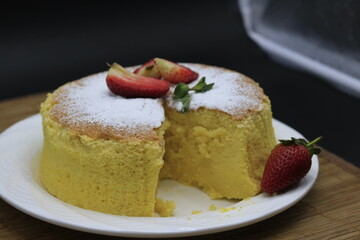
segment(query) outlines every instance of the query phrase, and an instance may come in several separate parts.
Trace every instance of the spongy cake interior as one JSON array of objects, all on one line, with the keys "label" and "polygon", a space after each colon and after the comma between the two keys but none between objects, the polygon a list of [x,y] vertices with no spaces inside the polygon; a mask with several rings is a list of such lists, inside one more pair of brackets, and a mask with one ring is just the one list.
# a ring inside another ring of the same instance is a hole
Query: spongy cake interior
[{"label": "spongy cake interior", "polygon": [[175,179],[184,184],[196,186],[201,188],[213,198],[243,199],[257,194],[260,190],[260,182],[266,158],[274,144],[273,129],[271,123],[270,104],[265,104],[263,109],[257,115],[250,115],[240,121],[234,120],[232,116],[219,111],[213,111],[206,109],[201,109],[183,114],[171,108],[166,108],[166,115],[172,125],[165,132],[166,149],[164,157],[165,164],[160,173],[161,178],[166,178]]}]

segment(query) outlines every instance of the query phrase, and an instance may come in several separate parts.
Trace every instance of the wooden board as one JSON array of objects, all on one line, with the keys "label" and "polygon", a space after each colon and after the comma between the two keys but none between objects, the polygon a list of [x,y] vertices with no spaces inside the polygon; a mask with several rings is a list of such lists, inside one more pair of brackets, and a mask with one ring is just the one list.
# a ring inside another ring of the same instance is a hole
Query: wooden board
[{"label": "wooden board", "polygon": [[[319,176],[313,188],[305,198],[289,209],[267,220],[245,227],[225,232],[194,237],[186,238],[187,239],[284,239],[360,239],[360,169],[332,154],[324,149],[320,156],[320,169]],[[9,240],[41,239],[45,240],[110,239],[119,239],[119,238],[103,236],[81,232],[60,227],[38,220],[19,211],[0,199],[0,240]],[[39,105],[45,98],[47,94],[42,93],[0,102],[0,133],[12,124],[39,111]]]}]

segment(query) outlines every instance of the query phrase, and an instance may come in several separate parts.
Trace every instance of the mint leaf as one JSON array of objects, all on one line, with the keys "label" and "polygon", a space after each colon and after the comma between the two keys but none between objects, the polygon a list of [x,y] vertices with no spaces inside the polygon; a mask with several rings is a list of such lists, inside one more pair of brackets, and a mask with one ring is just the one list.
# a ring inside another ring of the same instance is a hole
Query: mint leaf
[{"label": "mint leaf", "polygon": [[190,106],[191,98],[191,94],[190,96],[189,91],[195,91],[195,93],[203,93],[208,91],[212,89],[214,85],[214,83],[208,84],[205,82],[206,78],[204,77],[203,76],[195,86],[191,88],[186,84],[181,82],[182,83],[177,84],[175,88],[173,98],[171,99],[181,102],[183,106],[181,110],[180,109],[180,113],[184,113],[188,111]]},{"label": "mint leaf", "polygon": [[195,90],[196,93],[203,93],[208,91],[211,90],[214,85],[214,83],[210,83],[212,84],[208,84],[204,86],[199,90]]},{"label": "mint leaf", "polygon": [[183,105],[181,111],[180,109],[180,113],[184,113],[188,111],[189,109],[190,104],[191,100],[191,98],[190,94],[188,94],[183,97],[184,98],[178,99],[181,101],[182,105]]},{"label": "mint leaf", "polygon": [[207,78],[203,77],[202,77],[196,85],[192,88],[190,89],[196,91],[201,89],[206,85],[205,80]]},{"label": "mint leaf", "polygon": [[178,83],[174,91],[173,101],[174,100],[178,100],[182,98],[188,94],[189,90],[189,88],[187,84],[183,83],[179,83],[179,85]]},{"label": "mint leaf", "polygon": [[192,88],[189,90],[193,90],[197,93],[201,93],[211,90],[214,84],[215,83],[210,84],[206,84],[206,78],[204,77],[202,77],[196,85]]}]

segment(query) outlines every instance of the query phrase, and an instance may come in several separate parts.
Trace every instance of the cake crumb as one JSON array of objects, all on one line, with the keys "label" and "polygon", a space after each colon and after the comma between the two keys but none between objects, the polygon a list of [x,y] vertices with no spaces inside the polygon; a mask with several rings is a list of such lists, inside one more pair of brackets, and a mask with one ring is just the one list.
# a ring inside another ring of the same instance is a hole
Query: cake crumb
[{"label": "cake crumb", "polygon": [[192,213],[192,215],[198,214],[202,212],[201,210],[193,210]]},{"label": "cake crumb", "polygon": [[164,201],[164,200],[160,198],[156,198],[155,208],[155,212],[159,214],[161,218],[162,217],[170,217],[174,216],[174,212],[176,205],[174,201]]},{"label": "cake crumb", "polygon": [[217,208],[213,203],[211,206],[210,204],[209,210],[211,211],[215,211]]},{"label": "cake crumb", "polygon": [[224,213],[229,211],[229,209],[224,207],[222,207],[218,210],[222,213]]},{"label": "cake crumb", "polygon": [[218,210],[222,213],[229,212],[229,211],[234,210],[237,208],[235,207],[228,208],[222,207]]}]

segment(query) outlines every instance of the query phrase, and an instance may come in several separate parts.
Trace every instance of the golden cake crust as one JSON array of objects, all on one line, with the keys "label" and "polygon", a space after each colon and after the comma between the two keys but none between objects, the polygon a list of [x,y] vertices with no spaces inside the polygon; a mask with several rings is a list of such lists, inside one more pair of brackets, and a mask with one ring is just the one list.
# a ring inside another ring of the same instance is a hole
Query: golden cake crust
[{"label": "golden cake crust", "polygon": [[[42,105],[43,110],[48,112],[50,118],[51,118],[65,127],[74,134],[85,135],[92,138],[97,138],[108,139],[112,138],[117,139],[124,139],[137,141],[138,140],[161,140],[157,134],[157,128],[147,128],[137,127],[132,129],[126,128],[122,128],[109,124],[100,124],[96,122],[80,122],[72,121],[73,115],[67,111],[68,107],[72,105],[72,99],[68,99],[70,94],[69,88],[82,87],[86,81],[98,75],[97,73],[84,78],[67,83],[55,91],[51,94],[49,94],[46,100]],[[78,112],[79,115],[87,113]],[[103,80],[105,84],[105,78]],[[109,90],[109,95],[111,94]],[[103,73],[104,76],[107,76]]]}]

